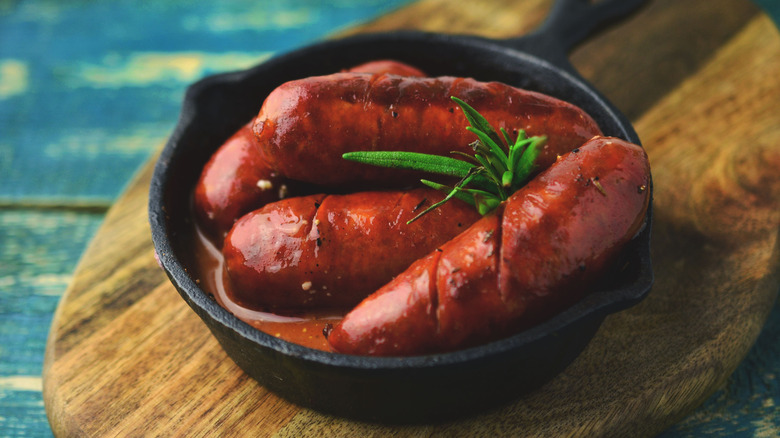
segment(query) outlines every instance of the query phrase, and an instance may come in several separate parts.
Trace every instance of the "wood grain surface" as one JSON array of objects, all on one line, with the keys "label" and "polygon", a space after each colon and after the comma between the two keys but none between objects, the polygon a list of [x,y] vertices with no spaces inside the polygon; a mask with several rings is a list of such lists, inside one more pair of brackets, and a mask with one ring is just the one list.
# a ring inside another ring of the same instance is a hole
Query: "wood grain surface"
[{"label": "wood grain surface", "polygon": [[[652,436],[685,417],[723,383],[750,349],[769,313],[778,291],[780,210],[780,115],[776,112],[780,94],[780,38],[771,21],[752,6],[736,0],[684,2],[658,0],[633,17],[595,37],[571,54],[576,67],[631,117],[650,157],[655,183],[655,225],[651,245],[657,281],[649,297],[638,306],[609,317],[583,354],[563,373],[541,389],[493,411],[452,423],[399,427],[353,422],[297,407],[267,392],[233,364],[194,313],[190,311],[155,263],[146,214],[147,193],[153,162],[146,165],[112,209],[84,256],[56,314],[49,339],[44,372],[44,397],[52,429],[60,436],[269,436],[490,436]],[[475,1],[455,7],[445,0],[423,0],[355,30],[359,32],[404,28],[478,34],[499,38],[525,33],[541,21],[549,7],[549,1]]]}]

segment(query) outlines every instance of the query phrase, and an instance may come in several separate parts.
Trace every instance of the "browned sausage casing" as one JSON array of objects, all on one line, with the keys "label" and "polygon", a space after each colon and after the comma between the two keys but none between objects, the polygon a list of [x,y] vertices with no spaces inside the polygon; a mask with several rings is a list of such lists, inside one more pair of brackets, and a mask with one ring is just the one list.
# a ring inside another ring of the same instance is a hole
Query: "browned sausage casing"
[{"label": "browned sausage casing", "polygon": [[[204,167],[196,187],[194,197],[194,207],[201,227],[220,245],[225,235],[239,217],[268,203],[273,202],[289,195],[296,195],[312,192],[304,185],[280,176],[269,166],[268,161],[262,154],[252,133],[251,122],[239,130],[218,149]],[[424,73],[412,66],[394,60],[378,60],[356,66],[348,71],[367,74],[386,73],[400,75],[413,75],[424,76]]]},{"label": "browned sausage casing", "polygon": [[395,60],[376,60],[364,63],[351,68],[347,72],[367,73],[378,74],[390,74],[402,76],[425,77],[426,73],[415,67]]},{"label": "browned sausage casing", "polygon": [[642,225],[649,200],[650,171],[646,155],[640,147],[617,139],[598,137],[567,155],[514,194],[496,211],[483,218],[459,236],[418,261],[351,311],[329,335],[328,340],[334,350],[344,353],[370,355],[411,355],[449,351],[496,340],[543,321],[579,300],[618,256],[622,247],[634,236]]},{"label": "browned sausage casing", "polygon": [[381,169],[342,160],[342,153],[364,150],[374,151],[405,150],[445,156],[454,150],[473,154],[469,145],[476,137],[464,128],[469,124],[460,109],[449,97],[456,96],[470,104],[498,129],[503,127],[510,133],[521,128],[530,135],[547,135],[548,141],[538,161],[540,168],[547,168],[560,155],[573,149],[601,132],[592,118],[576,106],[542,94],[519,89],[497,82],[479,82],[473,79],[449,77],[424,78],[377,74],[336,73],[332,75],[306,78],[282,84],[267,97],[255,121],[253,129],[266,156],[273,157],[272,167],[288,178],[324,185],[340,185],[357,182],[379,182],[398,181],[399,170]]},{"label": "browned sausage casing", "polygon": [[279,177],[269,166],[257,147],[257,143],[248,124],[239,130],[218,149],[204,167],[194,193],[194,210],[203,229],[219,242],[239,217],[265,204],[280,199],[280,192],[288,191],[286,179]]},{"label": "browned sausage casing", "polygon": [[443,194],[431,189],[417,189],[406,192],[363,192],[346,195],[317,195],[291,198],[270,204],[241,218],[226,237],[223,250],[227,272],[232,286],[231,299],[244,307],[265,310],[294,310],[318,308],[346,309],[353,306],[410,265],[413,261],[454,237],[480,218],[474,208],[460,201],[449,202],[427,214],[411,224],[405,224],[428,206],[442,198]]}]

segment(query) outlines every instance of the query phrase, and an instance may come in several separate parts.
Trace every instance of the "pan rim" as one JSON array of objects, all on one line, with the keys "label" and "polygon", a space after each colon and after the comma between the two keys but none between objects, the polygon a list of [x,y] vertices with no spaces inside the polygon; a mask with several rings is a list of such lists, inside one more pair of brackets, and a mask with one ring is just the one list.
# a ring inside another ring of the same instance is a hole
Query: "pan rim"
[{"label": "pan rim", "polygon": [[[594,317],[603,319],[618,304],[630,304],[642,299],[649,291],[652,284],[652,270],[649,257],[649,248],[641,247],[640,262],[649,264],[635,293],[616,294],[613,290],[597,291],[543,323],[509,337],[486,344],[451,352],[407,357],[378,357],[356,356],[316,350],[276,338],[257,329],[242,321],[213,301],[203,289],[199,287],[187,272],[170,237],[176,230],[169,230],[165,190],[170,179],[169,165],[177,159],[181,141],[196,119],[202,95],[214,87],[223,87],[238,84],[282,64],[312,53],[365,44],[389,43],[449,45],[454,44],[474,50],[484,50],[518,62],[529,63],[540,69],[553,71],[594,101],[601,105],[611,119],[625,131],[617,136],[640,145],[639,140],[630,123],[603,96],[576,73],[568,68],[508,46],[501,41],[466,35],[454,35],[413,31],[363,34],[338,40],[329,40],[272,58],[249,69],[210,76],[195,83],[187,90],[180,118],[155,167],[150,188],[149,215],[152,231],[152,240],[161,265],[173,284],[188,304],[202,318],[207,317],[244,339],[259,346],[296,359],[321,365],[361,371],[384,371],[468,366],[477,361],[492,361],[540,340],[582,319]],[[646,226],[637,238],[649,240],[652,217],[652,200],[646,218]],[[615,302],[610,297],[621,298]]]}]

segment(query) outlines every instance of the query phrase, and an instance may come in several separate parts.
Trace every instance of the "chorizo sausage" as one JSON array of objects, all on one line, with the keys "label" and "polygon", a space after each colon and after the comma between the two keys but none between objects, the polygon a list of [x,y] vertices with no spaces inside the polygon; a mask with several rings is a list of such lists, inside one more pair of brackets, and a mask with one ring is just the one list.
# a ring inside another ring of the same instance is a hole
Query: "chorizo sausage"
[{"label": "chorizo sausage", "polygon": [[650,170],[646,155],[641,147],[613,138],[597,137],[566,155],[514,194],[496,210],[441,247],[419,260],[353,309],[328,335],[329,344],[337,352],[368,355],[412,355],[449,351],[500,339],[543,321],[579,300],[619,255],[620,250],[641,228],[649,201]]},{"label": "chorizo sausage", "polygon": [[194,210],[200,225],[210,236],[220,242],[239,217],[267,203],[279,200],[289,188],[289,182],[274,172],[257,148],[256,141],[248,123],[230,137],[212,156],[204,167],[194,190]]},{"label": "chorizo sausage", "polygon": [[[354,151],[381,151],[404,150],[444,156],[455,150],[473,154],[469,145],[473,140],[473,134],[466,130],[469,123],[450,96],[458,97],[473,107],[498,128],[504,128],[509,131],[523,129],[529,136],[546,135],[548,140],[538,159],[539,168],[546,168],[560,155],[573,149],[601,132],[594,120],[578,107],[546,95],[516,88],[497,82],[481,82],[468,78],[443,77],[433,78],[407,77],[384,74],[337,73],[332,75],[313,77],[288,82],[276,88],[265,100],[253,126],[260,147],[266,155],[274,157],[272,164],[275,170],[286,177],[323,185],[342,185],[350,183],[399,181],[399,171],[395,169],[380,169],[342,160],[342,153]],[[419,176],[410,172],[403,175],[410,181]]]},{"label": "chorizo sausage", "polygon": [[318,308],[349,309],[403,270],[412,262],[466,229],[480,217],[473,207],[460,201],[446,203],[407,226],[408,221],[444,195],[432,189],[416,189],[406,192],[363,192],[345,195],[315,195],[285,199],[268,205],[241,218],[226,237],[223,250],[227,275],[231,284],[231,299],[242,306],[259,310],[284,311]]},{"label": "chorizo sausage", "polygon": [[[304,185],[280,176],[269,166],[269,162],[261,153],[251,129],[251,123],[241,128],[216,151],[204,167],[196,186],[194,196],[194,209],[200,225],[207,233],[220,244],[225,235],[239,217],[268,203],[276,201],[288,195],[301,194],[314,192]],[[368,74],[383,73],[402,75],[425,75],[421,71],[409,65],[397,61],[387,60],[377,60],[353,67],[348,71]]]},{"label": "chorizo sausage", "polygon": [[355,66],[345,72],[353,72],[377,74],[390,74],[402,76],[419,77],[423,77],[428,76],[424,72],[417,68],[401,62],[393,60],[378,60],[374,61],[371,61]]}]

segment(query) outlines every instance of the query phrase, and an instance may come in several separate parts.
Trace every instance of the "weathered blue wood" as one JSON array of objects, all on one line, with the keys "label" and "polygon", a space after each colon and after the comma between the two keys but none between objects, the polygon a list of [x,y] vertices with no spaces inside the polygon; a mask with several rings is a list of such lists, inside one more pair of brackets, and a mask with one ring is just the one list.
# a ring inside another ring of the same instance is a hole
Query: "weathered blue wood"
[{"label": "weathered blue wood", "polygon": [[134,1],[100,2],[59,2],[29,1],[6,4],[0,12],[0,191],[0,200],[74,197],[103,203],[115,198],[136,169],[165,141],[176,121],[184,89],[189,83],[212,73],[249,67],[274,53],[298,47],[355,22],[366,20],[410,0],[373,1],[345,0],[334,3],[301,0],[239,2],[151,2],[140,6]]},{"label": "weathered blue wood", "polygon": [[[102,220],[102,214],[83,210],[83,206],[109,207],[136,171],[165,140],[177,119],[185,87],[205,75],[248,67],[278,52],[301,46],[352,23],[365,21],[410,0],[381,1],[343,0],[335,3],[301,0],[210,2],[167,1],[138,3],[134,1],[70,2],[33,0],[22,2],[0,2],[0,437],[51,436],[41,396],[41,371],[45,345],[53,313],[81,254]],[[31,205],[45,208],[28,210],[18,207]],[[46,210],[53,205],[66,209]]]},{"label": "weathered blue wood", "polygon": [[46,436],[51,434],[45,414],[41,392],[43,354],[54,310],[88,241],[92,238],[103,219],[103,213],[78,212],[51,210],[4,209],[0,211],[0,437]]}]

